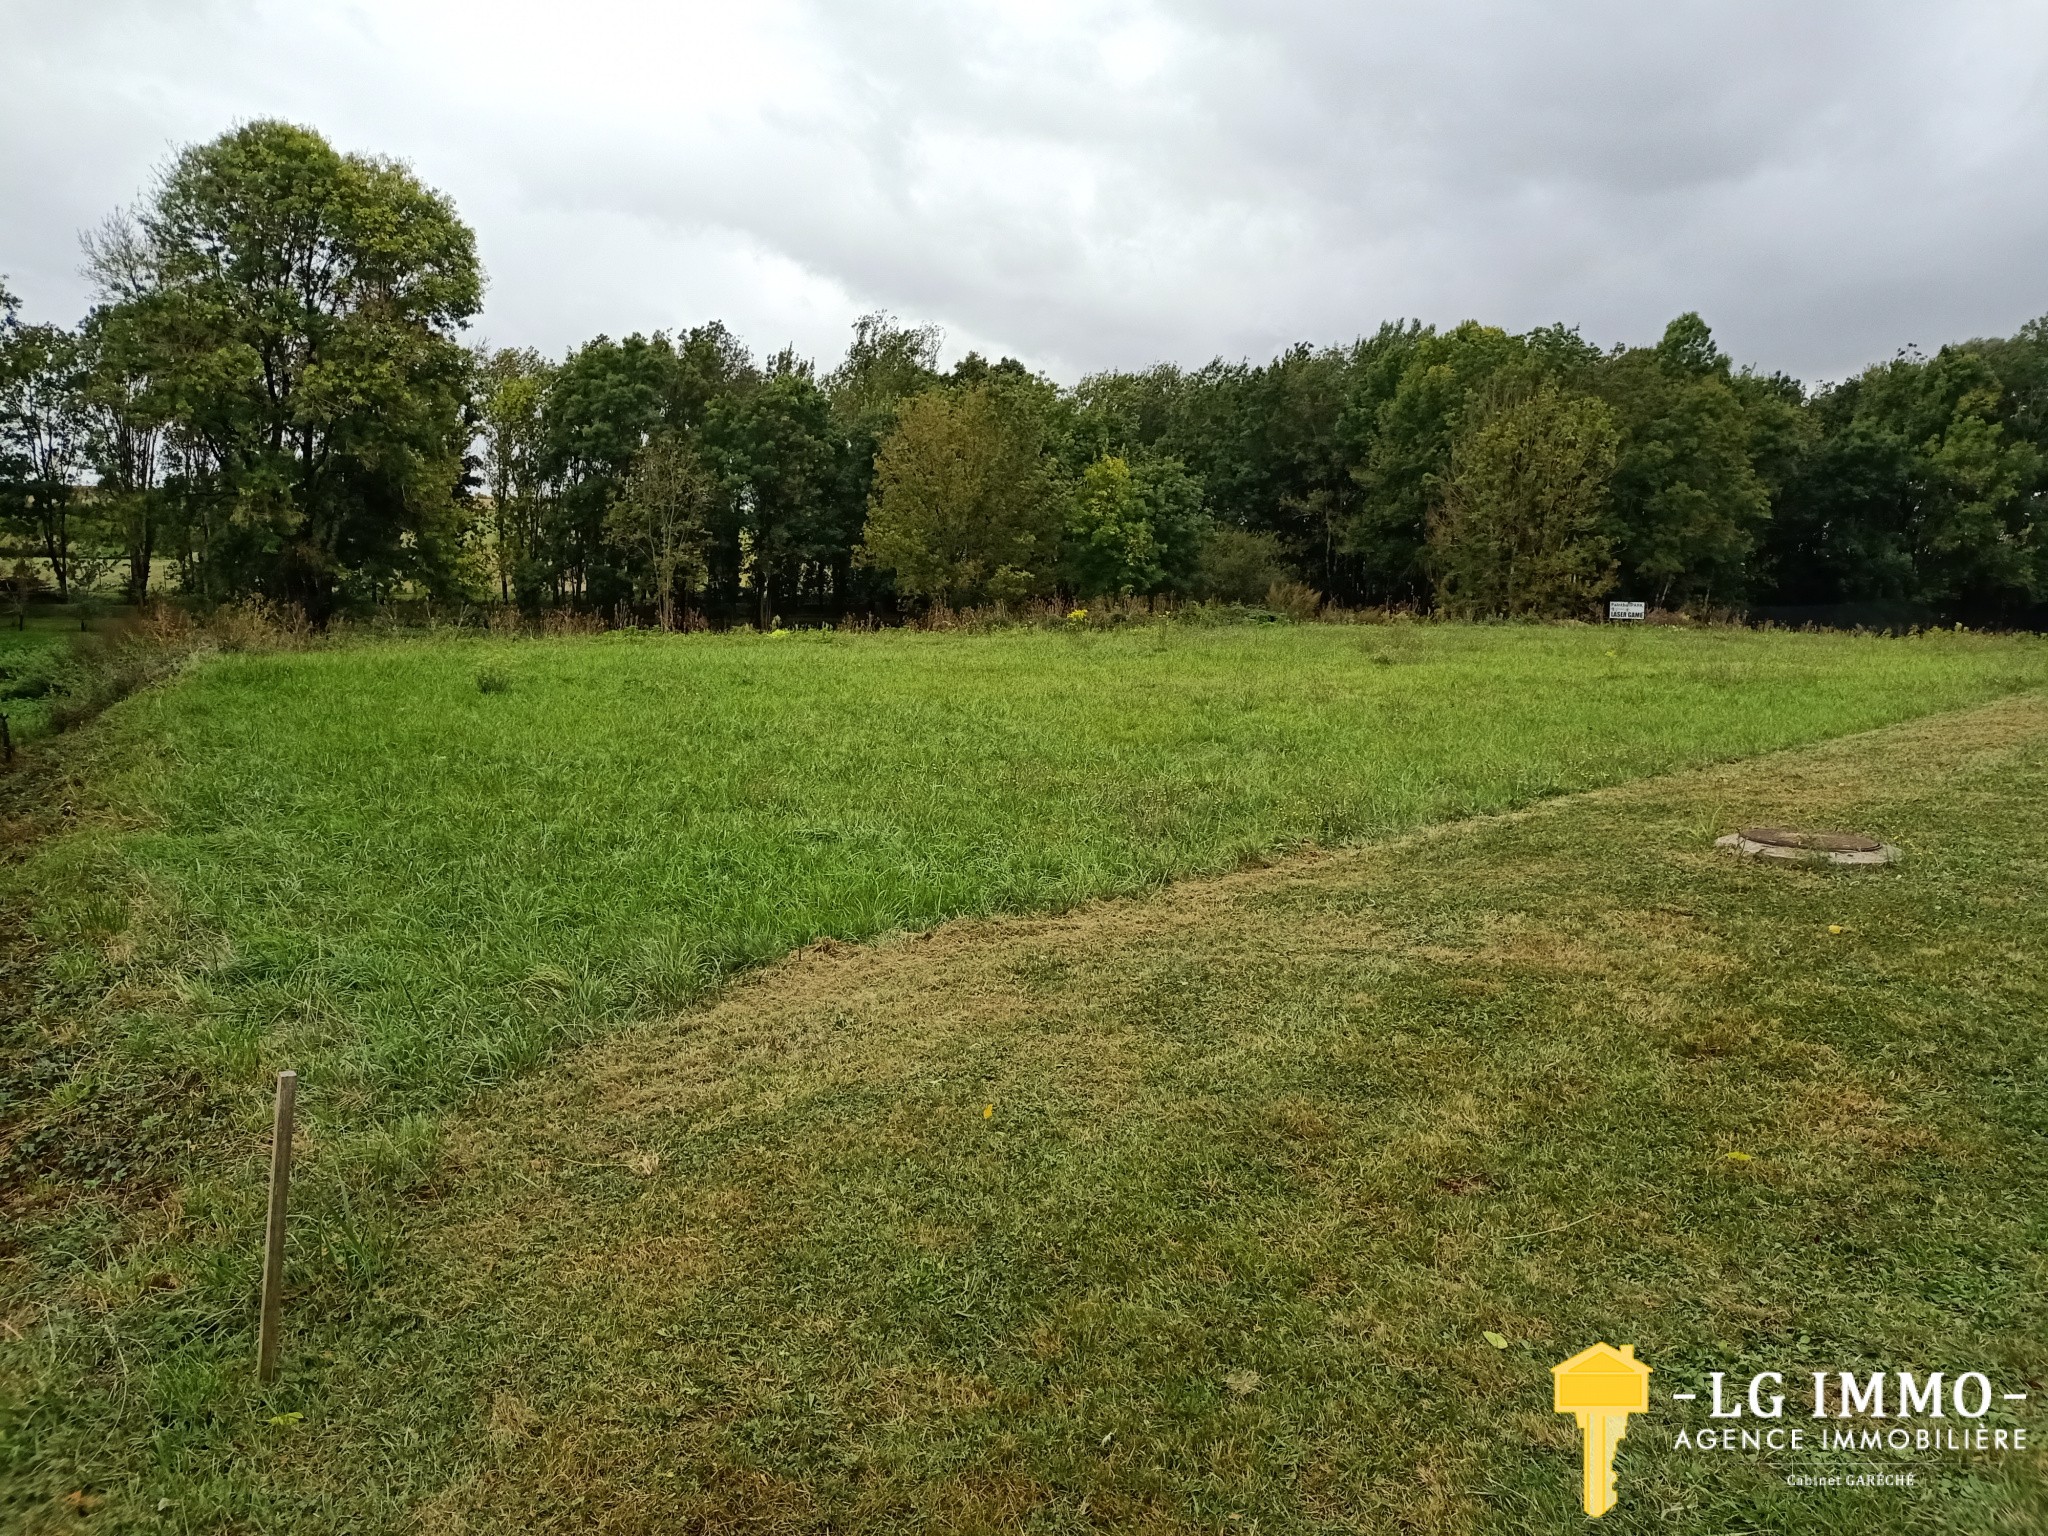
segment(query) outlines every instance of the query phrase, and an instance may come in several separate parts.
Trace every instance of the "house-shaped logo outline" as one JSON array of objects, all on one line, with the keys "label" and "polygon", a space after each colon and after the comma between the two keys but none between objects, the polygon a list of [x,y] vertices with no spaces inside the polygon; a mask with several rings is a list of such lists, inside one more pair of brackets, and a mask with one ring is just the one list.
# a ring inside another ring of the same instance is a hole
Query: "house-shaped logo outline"
[{"label": "house-shaped logo outline", "polygon": [[[1551,1368],[1554,1381],[1554,1409],[1563,1413],[1585,1408],[1611,1412],[1645,1412],[1648,1408],[1648,1383],[1652,1368],[1634,1357],[1634,1345],[1615,1347],[1600,1341]],[[1632,1381],[1631,1396],[1625,1396],[1619,1384]]]}]

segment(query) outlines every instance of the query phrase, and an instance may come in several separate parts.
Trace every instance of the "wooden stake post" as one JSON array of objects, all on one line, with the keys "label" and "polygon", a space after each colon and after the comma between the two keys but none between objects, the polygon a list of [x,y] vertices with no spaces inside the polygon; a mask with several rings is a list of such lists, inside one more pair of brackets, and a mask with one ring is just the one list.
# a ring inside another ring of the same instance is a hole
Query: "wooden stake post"
[{"label": "wooden stake post", "polygon": [[259,1381],[267,1385],[275,1375],[281,1314],[288,1188],[290,1178],[296,1080],[296,1072],[288,1070],[278,1073],[262,1284],[258,1367]]}]

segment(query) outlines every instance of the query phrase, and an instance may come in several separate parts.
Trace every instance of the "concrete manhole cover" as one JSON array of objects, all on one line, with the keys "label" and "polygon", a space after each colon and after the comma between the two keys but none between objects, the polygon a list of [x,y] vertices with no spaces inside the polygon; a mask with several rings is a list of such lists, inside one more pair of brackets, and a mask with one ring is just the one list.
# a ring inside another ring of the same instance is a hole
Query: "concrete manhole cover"
[{"label": "concrete manhole cover", "polygon": [[1899,856],[1896,847],[1856,834],[1799,830],[1780,827],[1749,827],[1716,839],[1716,846],[1734,849],[1747,856],[1850,865],[1882,864],[1892,862]]}]

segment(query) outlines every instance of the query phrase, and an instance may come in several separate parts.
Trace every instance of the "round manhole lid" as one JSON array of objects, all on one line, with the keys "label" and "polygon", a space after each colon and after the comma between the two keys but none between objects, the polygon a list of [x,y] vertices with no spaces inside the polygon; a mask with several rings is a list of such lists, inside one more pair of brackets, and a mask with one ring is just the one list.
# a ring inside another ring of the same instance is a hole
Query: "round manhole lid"
[{"label": "round manhole lid", "polygon": [[1876,853],[1882,851],[1884,845],[1873,839],[1856,834],[1806,831],[1780,827],[1752,827],[1741,829],[1740,837],[1752,843],[1822,853]]},{"label": "round manhole lid", "polygon": [[1855,834],[1813,832],[1777,827],[1753,827],[1718,838],[1715,845],[1733,850],[1745,856],[1801,863],[1823,862],[1849,866],[1892,864],[1899,856],[1898,848]]}]

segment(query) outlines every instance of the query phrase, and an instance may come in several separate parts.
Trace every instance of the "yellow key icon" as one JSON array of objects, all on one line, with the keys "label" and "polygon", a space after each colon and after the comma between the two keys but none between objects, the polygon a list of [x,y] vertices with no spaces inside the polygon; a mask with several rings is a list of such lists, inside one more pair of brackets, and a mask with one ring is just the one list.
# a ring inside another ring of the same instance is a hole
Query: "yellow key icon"
[{"label": "yellow key icon", "polygon": [[1613,1347],[1599,1342],[1553,1368],[1555,1411],[1573,1413],[1581,1429],[1583,1457],[1583,1505],[1588,1516],[1603,1516],[1616,1502],[1614,1458],[1630,1414],[1647,1411],[1650,1367],[1634,1359],[1634,1345]]}]

